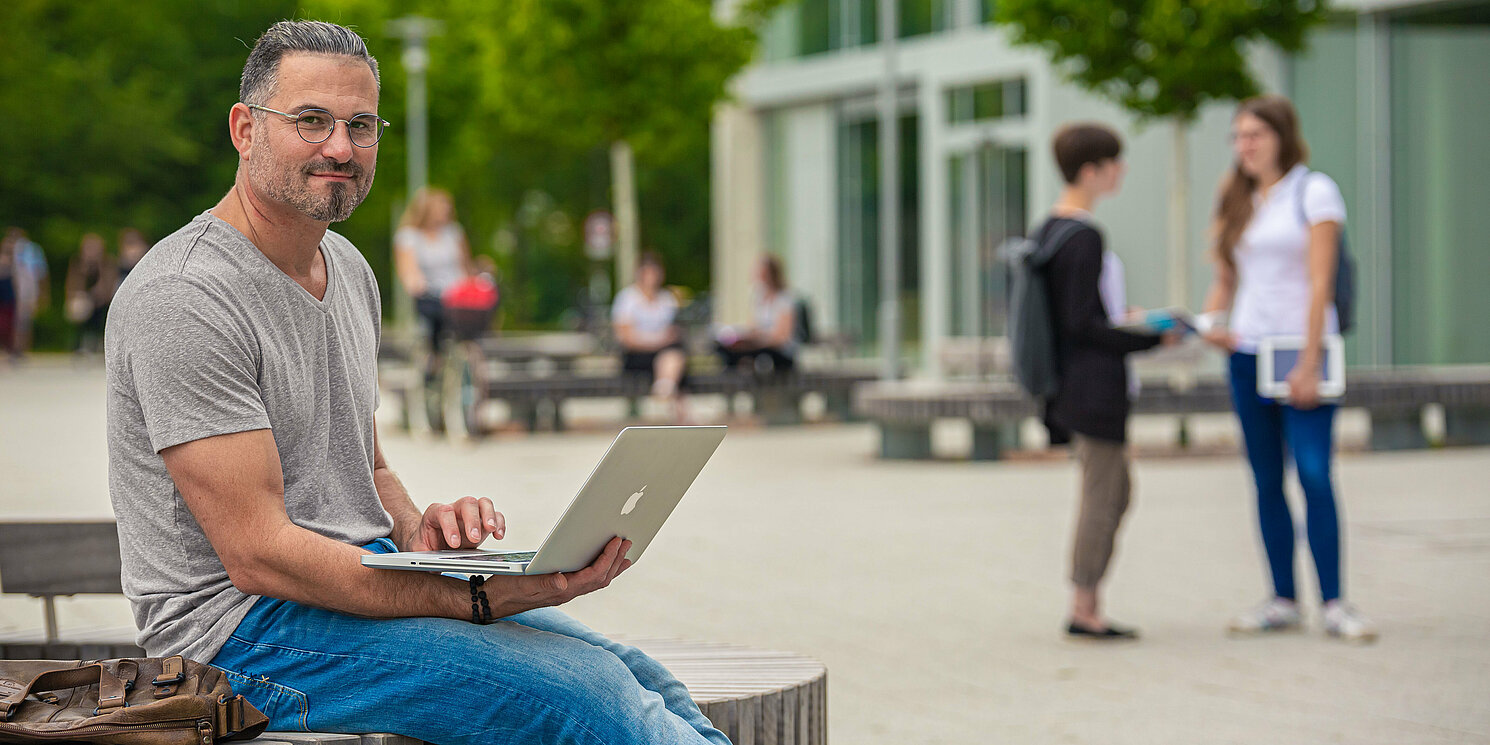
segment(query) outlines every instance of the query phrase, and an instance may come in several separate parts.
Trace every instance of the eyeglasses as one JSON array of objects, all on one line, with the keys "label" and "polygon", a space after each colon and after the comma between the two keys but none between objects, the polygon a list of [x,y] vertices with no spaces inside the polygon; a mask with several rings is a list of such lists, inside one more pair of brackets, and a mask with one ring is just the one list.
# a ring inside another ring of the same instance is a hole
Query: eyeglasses
[{"label": "eyeglasses", "polygon": [[372,113],[357,114],[348,119],[337,119],[328,111],[313,108],[304,110],[296,114],[289,113],[254,104],[247,104],[248,108],[280,115],[294,121],[298,135],[307,143],[318,144],[330,138],[338,121],[345,124],[351,142],[358,147],[369,148],[377,144],[386,128],[391,124]]}]

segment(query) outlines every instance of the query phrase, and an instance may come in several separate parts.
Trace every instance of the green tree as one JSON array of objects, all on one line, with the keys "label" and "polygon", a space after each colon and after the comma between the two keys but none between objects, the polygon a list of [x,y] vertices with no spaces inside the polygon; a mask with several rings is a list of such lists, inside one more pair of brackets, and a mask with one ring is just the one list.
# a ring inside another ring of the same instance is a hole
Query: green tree
[{"label": "green tree", "polygon": [[1242,99],[1257,94],[1259,87],[1245,60],[1248,44],[1269,41],[1288,53],[1302,50],[1308,30],[1327,18],[1324,0],[998,0],[995,19],[1011,27],[1015,43],[1042,46],[1074,82],[1125,107],[1143,120],[1170,119],[1173,137],[1169,232],[1171,265],[1170,301],[1188,305],[1188,264],[1185,243],[1188,221],[1188,161],[1185,143],[1188,128],[1202,106],[1209,101]]},{"label": "green tree", "polygon": [[471,63],[486,72],[481,98],[485,109],[495,112],[510,130],[577,151],[603,145],[610,148],[611,176],[619,240],[616,275],[618,283],[627,283],[636,257],[638,240],[634,151],[662,163],[675,161],[681,153],[700,154],[695,148],[708,131],[699,125],[726,94],[725,83],[751,59],[757,37],[750,27],[717,22],[710,0],[513,0],[497,4],[474,0],[452,0],[454,13],[491,31],[479,38],[479,54]]}]

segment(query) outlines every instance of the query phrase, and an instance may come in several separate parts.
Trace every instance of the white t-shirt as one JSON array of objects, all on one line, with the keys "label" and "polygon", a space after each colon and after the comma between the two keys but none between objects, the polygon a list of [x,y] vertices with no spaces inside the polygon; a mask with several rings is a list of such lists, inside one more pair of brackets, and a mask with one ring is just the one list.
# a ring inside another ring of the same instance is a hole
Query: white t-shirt
[{"label": "white t-shirt", "polygon": [[[1262,338],[1272,336],[1306,336],[1310,297],[1310,290],[1307,260],[1310,226],[1332,221],[1344,226],[1346,214],[1344,201],[1335,182],[1325,174],[1310,171],[1301,163],[1292,169],[1270,191],[1266,199],[1254,194],[1254,213],[1234,252],[1237,275],[1237,289],[1230,320],[1231,331],[1238,337],[1238,351],[1255,354]],[[1324,333],[1338,333],[1338,318],[1333,304],[1327,308]],[[1302,218],[1300,214],[1300,189],[1302,193]]]},{"label": "white t-shirt", "polygon": [[674,295],[667,289],[660,289],[653,300],[648,301],[643,292],[634,286],[628,286],[620,291],[614,301],[612,312],[612,323],[630,325],[633,331],[644,338],[655,338],[663,334],[673,325],[678,308],[678,304]]},{"label": "white t-shirt", "polygon": [[441,228],[432,239],[421,230],[412,226],[401,227],[395,234],[395,247],[401,251],[412,250],[428,287],[427,292],[441,297],[445,290],[466,276],[461,248],[464,233],[458,225],[453,223]]},{"label": "white t-shirt", "polygon": [[[769,299],[764,293],[756,293],[753,299],[753,317],[754,331],[763,337],[770,337],[783,315],[794,319],[796,310],[796,300],[788,291],[782,290]],[[794,355],[798,345],[794,326],[793,332],[785,343],[777,350],[789,356]]]}]

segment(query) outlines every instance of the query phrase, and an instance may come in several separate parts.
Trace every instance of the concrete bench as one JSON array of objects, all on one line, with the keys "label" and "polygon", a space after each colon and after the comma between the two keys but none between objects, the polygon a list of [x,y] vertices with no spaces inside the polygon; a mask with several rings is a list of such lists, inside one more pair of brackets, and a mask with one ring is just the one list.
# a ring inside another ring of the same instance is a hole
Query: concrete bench
[{"label": "concrete bench", "polygon": [[[997,460],[1003,452],[1020,447],[1018,429],[1022,420],[1040,415],[1039,406],[1011,381],[953,383],[905,381],[862,385],[856,392],[854,406],[856,413],[879,424],[881,435],[880,457],[891,459],[930,459],[932,422],[939,419],[964,419],[973,426],[973,460]],[[1490,366],[1447,366],[1351,370],[1342,407],[1367,409],[1371,420],[1371,448],[1381,450],[1424,448],[1432,445],[1422,427],[1423,409],[1432,404],[1443,408],[1445,425],[1444,445],[1490,444]],[[1228,384],[1223,378],[1209,377],[1176,385],[1165,381],[1145,381],[1141,395],[1134,401],[1133,413],[1180,415],[1232,411]]]},{"label": "concrete bench", "polygon": [[[622,638],[618,640],[642,649],[663,664],[686,685],[702,712],[736,744],[818,745],[826,742],[826,669],[821,662],[792,653],[762,650],[733,645],[668,639]],[[144,650],[117,637],[134,629],[106,632],[110,640],[79,640],[73,633],[64,638],[58,628],[54,598],[77,594],[121,594],[120,555],[115,522],[0,522],[0,592],[29,594],[44,601],[45,638],[26,640],[0,640],[0,659],[97,659],[145,656]],[[254,742],[294,745],[421,745],[416,739],[390,734],[342,734],[299,732],[267,732]]]}]

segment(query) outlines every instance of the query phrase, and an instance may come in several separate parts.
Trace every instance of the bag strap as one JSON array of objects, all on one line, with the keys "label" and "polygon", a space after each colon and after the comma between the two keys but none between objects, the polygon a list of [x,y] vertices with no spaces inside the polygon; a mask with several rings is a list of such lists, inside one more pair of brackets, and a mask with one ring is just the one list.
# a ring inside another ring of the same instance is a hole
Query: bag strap
[{"label": "bag strap", "polygon": [[262,733],[268,727],[269,719],[241,695],[219,698],[217,704],[216,728],[214,734],[215,739],[224,740],[251,739]]},{"label": "bag strap", "polygon": [[0,687],[7,694],[0,698],[0,722],[7,721],[28,695],[35,692],[69,689],[97,684],[99,689],[98,698],[98,713],[125,707],[125,683],[109,672],[100,663],[84,666],[51,670],[39,674],[23,687],[8,685]]}]

